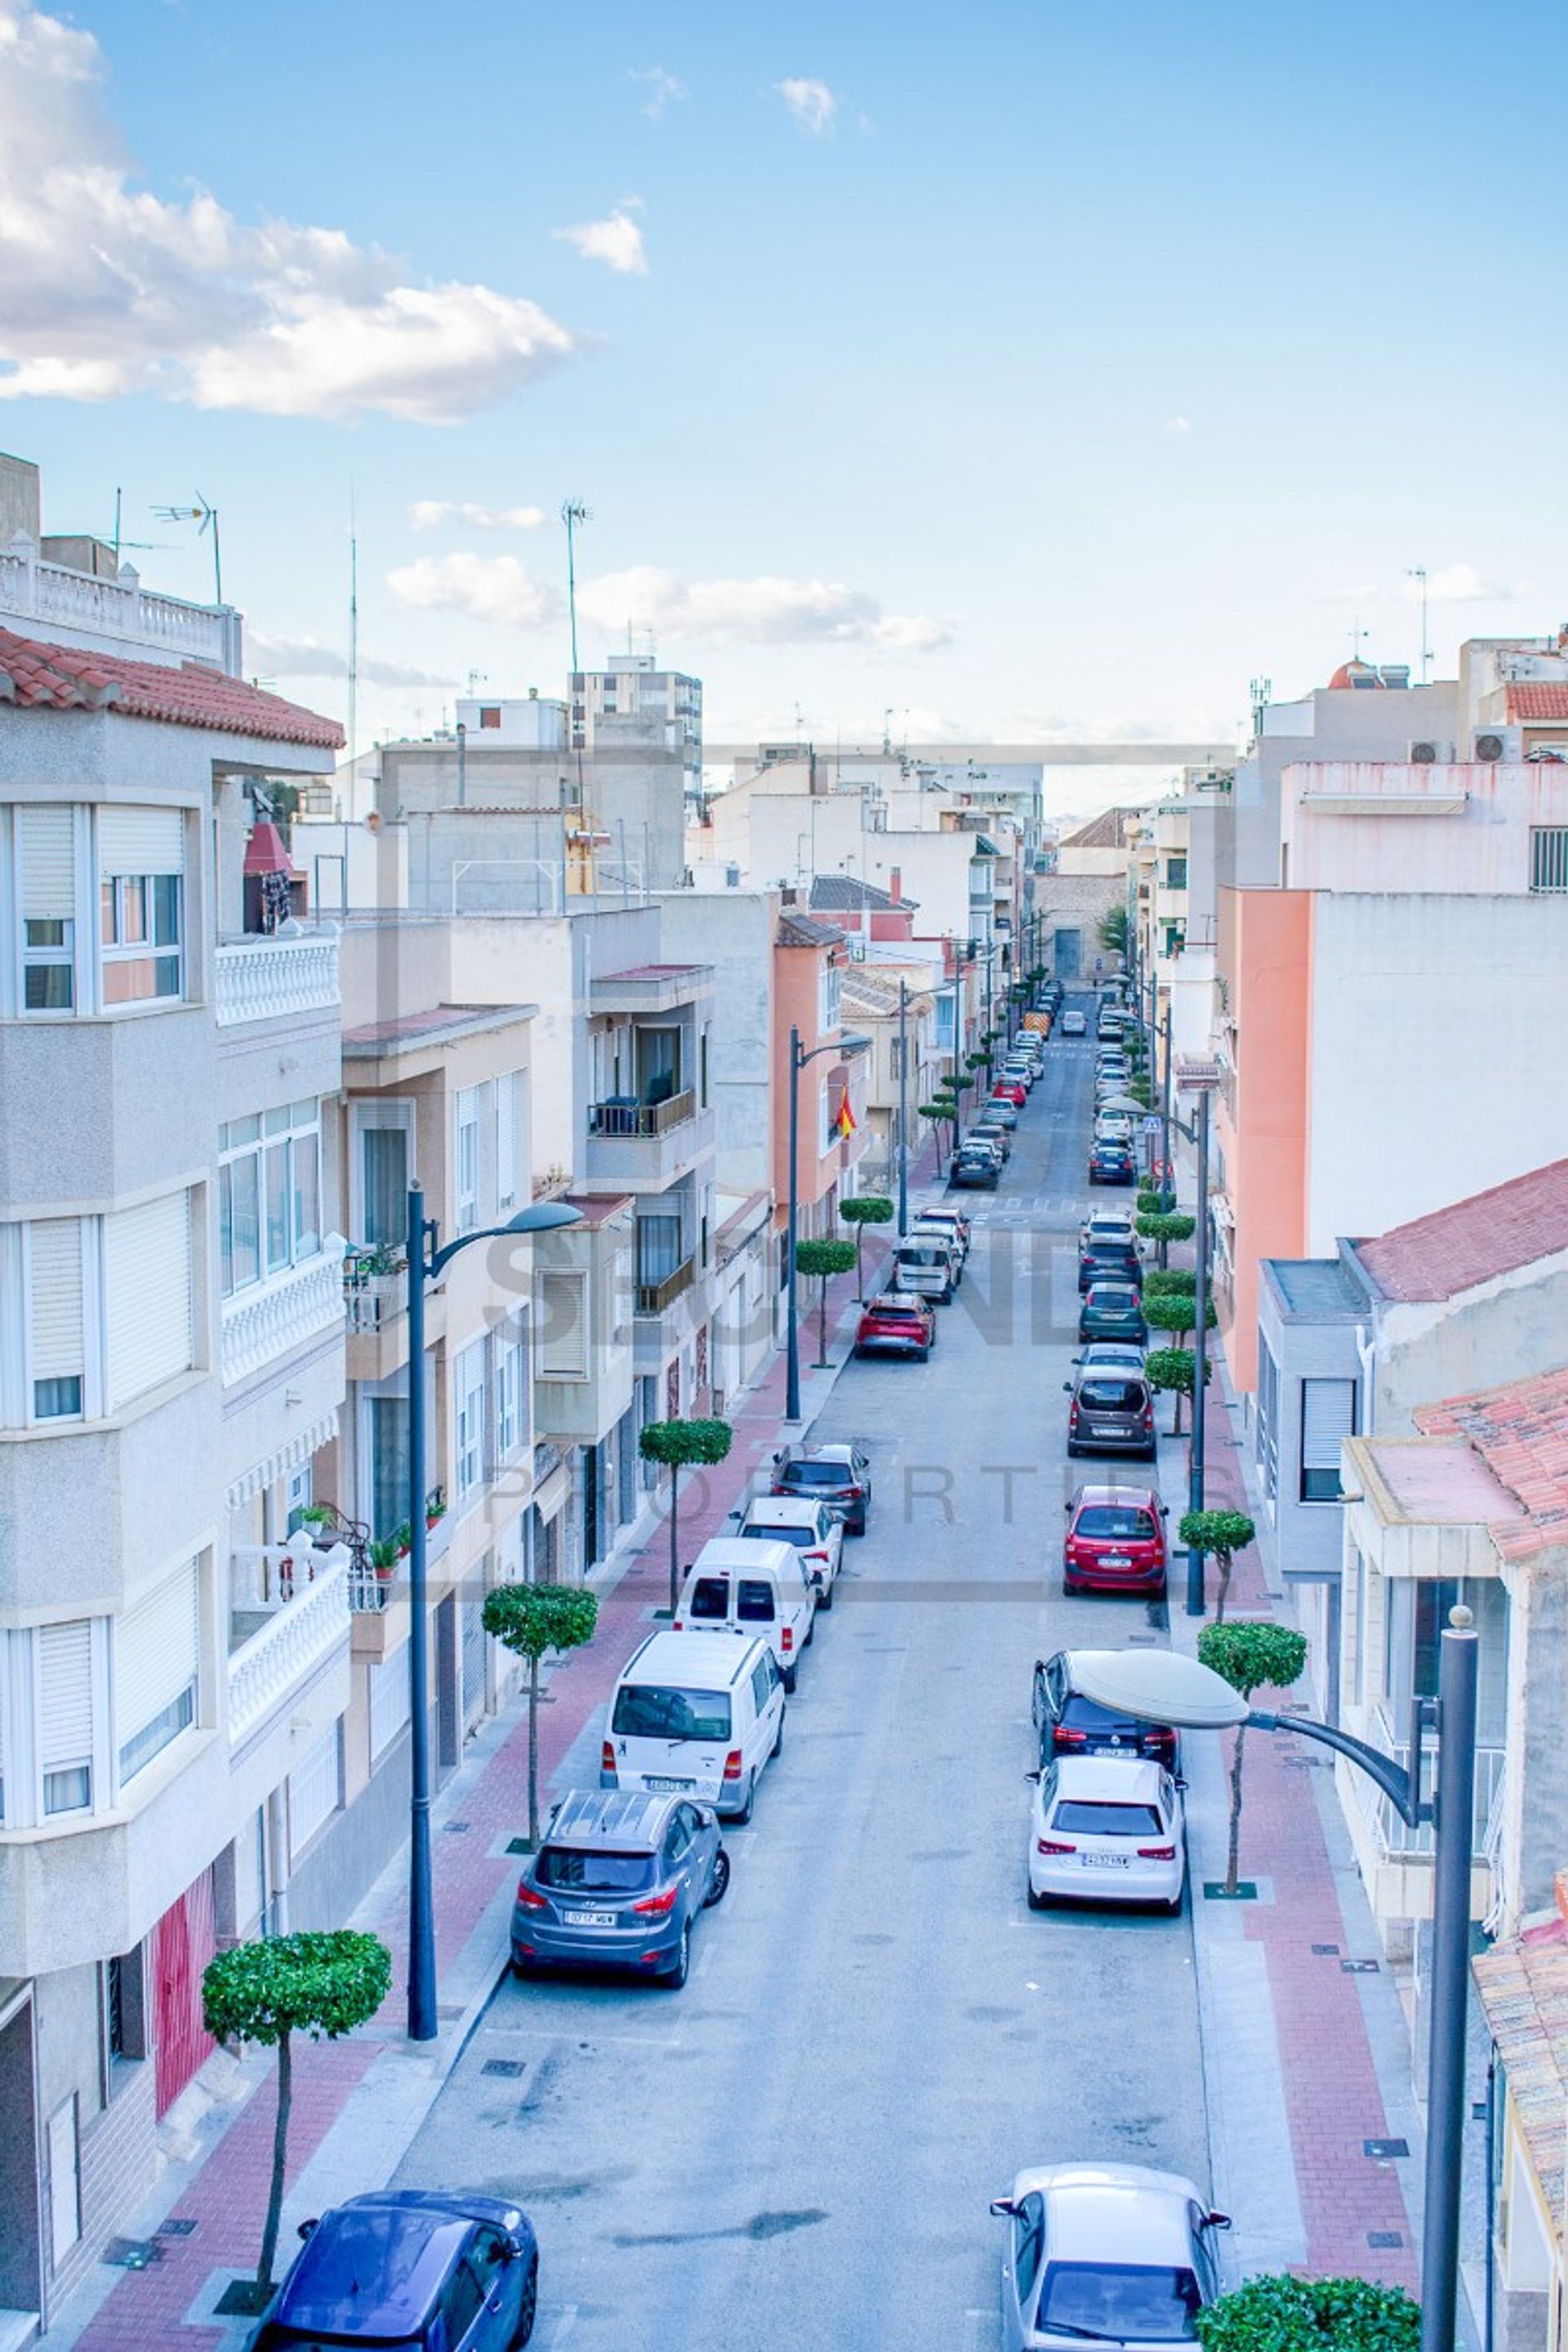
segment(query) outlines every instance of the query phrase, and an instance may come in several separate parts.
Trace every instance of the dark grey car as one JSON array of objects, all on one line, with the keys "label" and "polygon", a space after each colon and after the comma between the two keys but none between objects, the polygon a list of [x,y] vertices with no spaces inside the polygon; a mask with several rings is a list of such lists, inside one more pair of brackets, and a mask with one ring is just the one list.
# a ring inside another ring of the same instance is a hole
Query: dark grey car
[{"label": "dark grey car", "polygon": [[626,1969],[678,1990],[688,1979],[692,1923],[700,1910],[720,1901],[729,1884],[730,1865],[713,1808],[684,1797],[605,1790],[568,1794],[554,1810],[541,1847],[519,1882],[510,1930],[513,1968],[521,1976],[556,1967]]},{"label": "dark grey car", "polygon": [[1064,1383],[1071,1395],[1067,1450],[1069,1456],[1106,1454],[1153,1461],[1157,1452],[1152,1391],[1142,1372],[1087,1367],[1079,1370],[1075,1381]]}]

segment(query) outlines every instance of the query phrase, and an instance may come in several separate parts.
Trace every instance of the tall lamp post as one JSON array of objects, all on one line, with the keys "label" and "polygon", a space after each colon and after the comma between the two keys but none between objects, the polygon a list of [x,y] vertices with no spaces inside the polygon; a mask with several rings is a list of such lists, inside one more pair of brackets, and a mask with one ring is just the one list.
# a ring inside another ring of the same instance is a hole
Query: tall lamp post
[{"label": "tall lamp post", "polygon": [[437,1223],[425,1216],[423,1187],[414,1183],[408,1192],[406,1297],[408,1323],[409,1411],[410,1767],[409,1937],[406,2028],[410,2041],[433,2041],[438,2032],[430,1832],[430,1777],[426,1689],[427,1651],[426,1419],[424,1378],[426,1288],[460,1251],[480,1242],[534,1234],[577,1224],[581,1213],[555,1202],[526,1207],[505,1224],[465,1234],[440,1246]]},{"label": "tall lamp post", "polygon": [[900,977],[899,1003],[899,1066],[900,1074],[898,1125],[898,1234],[900,1241],[906,1237],[908,1227],[908,1060],[907,1021],[908,982]]},{"label": "tall lamp post", "polygon": [[[1193,1421],[1189,1453],[1188,1510],[1195,1514],[1205,1509],[1205,1448],[1206,1434],[1207,1326],[1210,1292],[1210,1223],[1208,1212],[1210,1102],[1218,1083],[1218,1066],[1211,1061],[1189,1061],[1177,1081],[1180,1089],[1197,1096],[1196,1114],[1193,1122],[1184,1121],[1170,1107],[1170,1042],[1168,1033],[1163,1144],[1168,1160],[1172,1128],[1197,1145],[1196,1270],[1194,1299]],[[1186,1614],[1198,1618],[1205,1613],[1203,1551],[1188,1547]]]},{"label": "tall lamp post", "polygon": [[786,1419],[797,1423],[801,1417],[795,1265],[798,1207],[798,1083],[800,1071],[814,1059],[831,1053],[844,1060],[867,1050],[871,1042],[868,1036],[857,1032],[808,1050],[801,1046],[798,1027],[793,1024],[790,1032],[788,1204],[785,1245],[786,1328]]},{"label": "tall lamp post", "polygon": [[[1455,1606],[1441,1635],[1437,1698],[1418,1701],[1409,1768],[1330,1724],[1253,1709],[1223,1678],[1194,1659],[1172,1653],[1079,1652],[1073,1656],[1073,1684],[1083,1696],[1135,1719],[1183,1728],[1246,1727],[1300,1736],[1329,1747],[1368,1775],[1409,1826],[1435,1823],[1432,1979],[1421,2284],[1421,2352],[1455,2352],[1458,2305],[1461,2168],[1464,2128],[1478,1687],[1478,1643],[1471,1612]],[[1434,1796],[1422,1794],[1424,1735],[1434,1728],[1438,1738]]]}]

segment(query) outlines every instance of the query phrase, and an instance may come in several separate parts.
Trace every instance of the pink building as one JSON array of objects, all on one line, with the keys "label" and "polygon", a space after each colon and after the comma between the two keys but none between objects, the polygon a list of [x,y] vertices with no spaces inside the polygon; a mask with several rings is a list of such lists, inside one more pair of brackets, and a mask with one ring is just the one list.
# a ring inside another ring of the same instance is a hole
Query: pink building
[{"label": "pink building", "polygon": [[[773,1150],[775,1230],[782,1230],[788,1215],[789,1171],[790,1039],[793,1026],[805,1054],[835,1043],[842,1034],[839,997],[847,950],[842,930],[787,906],[779,919],[774,943]],[[837,1201],[856,1189],[852,1172],[866,1150],[867,1132],[864,1078],[856,1056],[841,1058],[830,1049],[806,1063],[797,1078],[797,1236],[842,1237],[837,1220]],[[846,1105],[852,1126],[843,1133]]]}]

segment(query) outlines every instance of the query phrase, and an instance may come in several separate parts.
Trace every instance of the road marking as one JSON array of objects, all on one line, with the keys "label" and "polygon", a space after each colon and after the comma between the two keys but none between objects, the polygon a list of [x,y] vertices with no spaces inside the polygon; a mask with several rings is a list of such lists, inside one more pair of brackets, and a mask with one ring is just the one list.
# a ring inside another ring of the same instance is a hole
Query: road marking
[{"label": "road marking", "polygon": [[579,2307],[574,2305],[568,2306],[563,2311],[550,2339],[551,2352],[561,2352],[575,2330]]},{"label": "road marking", "polygon": [[971,2308],[964,2313],[964,2352],[995,2352],[1000,2341],[1001,2323],[999,2312]]}]

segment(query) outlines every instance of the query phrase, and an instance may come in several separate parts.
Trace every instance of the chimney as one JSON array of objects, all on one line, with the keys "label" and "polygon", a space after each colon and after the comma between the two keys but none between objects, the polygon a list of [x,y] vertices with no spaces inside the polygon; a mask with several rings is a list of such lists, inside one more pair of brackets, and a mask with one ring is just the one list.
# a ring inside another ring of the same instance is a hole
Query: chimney
[{"label": "chimney", "polygon": [[889,870],[889,896],[895,903],[901,900],[901,869],[898,866],[894,866]]}]

